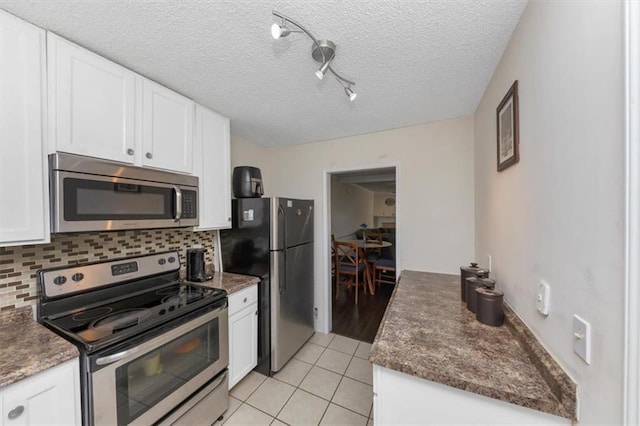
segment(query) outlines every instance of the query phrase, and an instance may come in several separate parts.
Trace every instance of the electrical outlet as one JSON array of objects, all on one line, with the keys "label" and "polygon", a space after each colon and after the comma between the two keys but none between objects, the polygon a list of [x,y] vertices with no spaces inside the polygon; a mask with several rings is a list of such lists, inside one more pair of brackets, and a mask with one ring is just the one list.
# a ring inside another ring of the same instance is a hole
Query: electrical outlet
[{"label": "electrical outlet", "polygon": [[586,321],[577,315],[573,315],[573,347],[575,352],[588,364],[590,364],[590,355],[591,357],[590,349],[591,345],[590,336],[590,324]]},{"label": "electrical outlet", "polygon": [[318,308],[316,307],[314,307],[314,319],[317,319],[318,317]]},{"label": "electrical outlet", "polygon": [[538,283],[536,295],[536,306],[538,310],[541,314],[546,316],[549,315],[550,307],[550,288],[548,284],[543,281],[539,281]]}]

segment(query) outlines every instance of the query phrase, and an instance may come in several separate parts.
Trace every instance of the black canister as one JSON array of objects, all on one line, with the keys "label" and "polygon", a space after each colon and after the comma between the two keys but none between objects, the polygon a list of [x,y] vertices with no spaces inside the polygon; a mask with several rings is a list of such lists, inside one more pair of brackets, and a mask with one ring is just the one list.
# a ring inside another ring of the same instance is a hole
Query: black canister
[{"label": "black canister", "polygon": [[471,312],[476,313],[477,307],[477,294],[475,290],[483,286],[479,278],[475,277],[471,277],[466,279],[466,303],[467,307]]},{"label": "black canister", "polygon": [[206,249],[202,248],[192,248],[187,250],[187,272],[186,276],[188,281],[197,282],[202,282],[210,279],[213,277],[211,275],[207,275],[205,271],[205,255]]},{"label": "black canister", "polygon": [[488,270],[483,268],[479,268],[477,263],[471,262],[470,266],[466,266],[460,267],[461,281],[460,283],[461,287],[461,299],[466,302],[466,279],[472,277],[484,277],[488,276],[489,272]]},{"label": "black canister", "polygon": [[484,288],[493,289],[495,288],[495,280],[492,279],[487,277],[479,277],[478,279]]},{"label": "black canister", "polygon": [[492,326],[501,326],[504,320],[503,299],[504,293],[498,290],[481,287],[476,289],[475,290],[477,301],[477,306],[476,319],[480,322]]}]

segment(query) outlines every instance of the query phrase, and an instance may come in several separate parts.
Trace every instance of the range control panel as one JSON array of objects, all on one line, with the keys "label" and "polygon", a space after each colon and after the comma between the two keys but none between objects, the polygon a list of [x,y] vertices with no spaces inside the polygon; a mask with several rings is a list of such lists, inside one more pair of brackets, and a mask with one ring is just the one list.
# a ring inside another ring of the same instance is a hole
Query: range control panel
[{"label": "range control panel", "polygon": [[64,268],[59,268],[39,271],[39,277],[46,298],[53,298],[68,295],[78,292],[101,287],[135,279],[140,279],[152,275],[180,270],[180,262],[178,253],[176,251],[156,254],[81,265],[74,265]]}]

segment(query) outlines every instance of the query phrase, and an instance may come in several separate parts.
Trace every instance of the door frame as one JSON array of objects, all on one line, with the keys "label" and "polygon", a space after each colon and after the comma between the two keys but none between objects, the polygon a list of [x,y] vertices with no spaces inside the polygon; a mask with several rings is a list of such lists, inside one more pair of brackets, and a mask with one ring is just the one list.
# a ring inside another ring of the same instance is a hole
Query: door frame
[{"label": "door frame", "polygon": [[395,167],[396,191],[396,239],[395,243],[396,255],[396,276],[398,276],[402,266],[402,228],[401,223],[403,198],[401,192],[400,163],[396,161],[378,161],[380,162],[364,163],[355,165],[335,166],[323,169],[323,200],[322,223],[322,259],[323,281],[322,293],[323,301],[323,320],[320,325],[322,332],[329,333],[332,328],[332,296],[331,275],[330,246],[331,224],[331,176],[338,173],[355,172],[366,170],[371,170]]},{"label": "door frame", "polygon": [[626,194],[625,217],[626,227],[625,250],[625,299],[626,303],[625,318],[625,364],[623,404],[623,422],[629,425],[640,423],[640,2],[627,0],[625,4],[625,131],[626,153]]}]

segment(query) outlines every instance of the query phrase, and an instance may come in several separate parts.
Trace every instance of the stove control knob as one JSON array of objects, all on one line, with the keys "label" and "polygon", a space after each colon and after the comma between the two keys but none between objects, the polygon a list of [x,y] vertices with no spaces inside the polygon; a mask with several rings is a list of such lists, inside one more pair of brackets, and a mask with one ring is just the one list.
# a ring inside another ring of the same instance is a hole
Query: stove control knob
[{"label": "stove control knob", "polygon": [[84,274],[80,273],[76,273],[72,275],[72,279],[74,282],[78,282],[82,280],[84,278]]},{"label": "stove control knob", "polygon": [[168,258],[168,262],[170,263],[174,263],[176,260],[176,258],[172,256]]},{"label": "stove control knob", "polygon": [[165,309],[161,309],[159,312],[159,315],[163,315],[167,312],[166,311]]},{"label": "stove control knob", "polygon": [[53,283],[57,285],[62,285],[66,283],[67,279],[66,277],[61,275],[54,278]]},{"label": "stove control knob", "polygon": [[164,265],[166,262],[167,261],[163,258],[160,258],[158,261],[159,265]]}]

